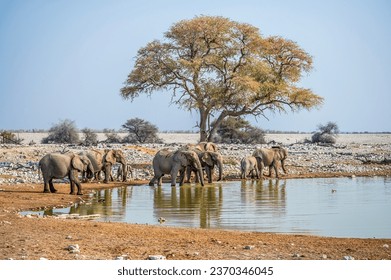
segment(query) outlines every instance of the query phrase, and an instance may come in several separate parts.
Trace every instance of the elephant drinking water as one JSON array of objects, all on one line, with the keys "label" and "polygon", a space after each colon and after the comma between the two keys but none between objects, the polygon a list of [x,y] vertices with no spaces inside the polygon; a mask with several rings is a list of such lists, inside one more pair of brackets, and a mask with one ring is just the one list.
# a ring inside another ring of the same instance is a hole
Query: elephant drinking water
[{"label": "elephant drinking water", "polygon": [[201,185],[204,186],[204,182],[202,174],[202,167],[197,154],[193,151],[186,150],[182,149],[176,151],[172,151],[164,149],[157,152],[153,159],[154,176],[149,183],[150,186],[153,186],[156,181],[159,187],[162,183],[162,177],[166,174],[171,174],[171,186],[176,186],[176,179],[178,175],[178,171],[180,174],[180,186],[183,185],[185,171],[188,166],[197,170],[197,174],[199,178]]}]

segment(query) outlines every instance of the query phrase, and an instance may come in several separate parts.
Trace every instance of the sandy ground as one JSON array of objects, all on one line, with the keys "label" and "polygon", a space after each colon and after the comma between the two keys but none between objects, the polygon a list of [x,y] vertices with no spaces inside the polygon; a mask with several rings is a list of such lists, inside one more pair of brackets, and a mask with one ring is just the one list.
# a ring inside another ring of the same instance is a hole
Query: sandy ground
[{"label": "sandy ground", "polygon": [[[134,224],[96,222],[92,220],[78,220],[20,216],[19,211],[26,210],[68,206],[86,198],[82,196],[69,195],[69,184],[58,184],[59,193],[53,194],[42,194],[42,184],[29,183],[16,184],[5,184],[0,186],[0,259],[34,260],[43,258],[53,260],[60,260],[123,259],[147,259],[152,255],[160,255],[168,259],[249,259],[290,260],[294,259],[327,260],[358,259],[391,260],[391,239],[330,238],[305,235],[261,233],[202,229],[172,228],[163,225],[159,226],[133,225]],[[84,193],[87,195],[89,191],[104,188],[118,187],[122,183],[117,182],[109,184],[83,184]],[[302,140],[303,136],[299,139],[289,135],[279,135],[287,143],[294,143]],[[390,139],[380,135],[370,139],[371,143],[386,141]],[[304,169],[300,177],[307,177],[326,176],[327,174],[306,173]],[[389,168],[379,175],[390,176]],[[354,136],[349,141],[361,141],[360,137]],[[132,181],[131,184],[143,184],[147,181]]]}]

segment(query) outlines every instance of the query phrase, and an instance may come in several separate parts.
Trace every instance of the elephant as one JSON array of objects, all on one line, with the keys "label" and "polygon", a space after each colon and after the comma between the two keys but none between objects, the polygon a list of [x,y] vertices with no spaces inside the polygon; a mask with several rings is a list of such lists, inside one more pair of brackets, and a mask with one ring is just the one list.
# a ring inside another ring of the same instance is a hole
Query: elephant
[{"label": "elephant", "polygon": [[93,165],[92,164],[88,157],[82,155],[78,155],[71,153],[67,154],[53,153],[49,153],[42,158],[39,162],[39,167],[42,173],[44,182],[44,193],[54,193],[58,191],[54,187],[52,180],[55,179],[61,179],[68,176],[70,183],[70,194],[74,194],[74,185],[76,185],[78,189],[77,194],[82,196],[82,187],[80,182],[78,178],[78,172],[87,171],[87,178],[92,178],[94,173]]},{"label": "elephant", "polygon": [[191,167],[196,169],[201,185],[204,186],[204,182],[202,174],[202,166],[199,159],[197,154],[193,151],[181,149],[175,151],[171,151],[167,149],[162,149],[157,152],[153,159],[152,163],[154,171],[154,177],[150,180],[149,185],[153,187],[156,180],[159,187],[162,183],[162,178],[164,174],[171,174],[171,186],[176,186],[176,179],[179,171],[180,175],[180,180],[179,185],[182,186],[183,184],[186,167],[190,166]]},{"label": "elephant", "polygon": [[261,178],[263,177],[263,169],[265,166],[269,167],[269,177],[271,177],[272,170],[272,166],[274,168],[276,175],[277,179],[279,177],[278,170],[278,162],[281,162],[281,165],[283,170],[286,175],[287,173],[285,166],[285,161],[287,157],[288,153],[286,149],[279,146],[274,146],[271,148],[261,148],[254,151],[252,155],[257,158],[258,162],[258,167]]},{"label": "elephant", "polygon": [[96,180],[100,180],[100,171],[104,171],[105,176],[104,183],[108,183],[109,181],[113,181],[111,172],[113,164],[117,162],[121,163],[123,167],[122,167],[125,172],[122,177],[122,180],[125,181],[127,176],[126,171],[126,160],[124,155],[122,151],[117,149],[111,150],[107,149],[103,150],[105,151],[99,150],[92,149],[94,150],[80,152],[79,155],[84,155],[88,157],[92,163],[94,167],[95,172],[94,176]]},{"label": "elephant", "polygon": [[197,144],[187,144],[185,147],[185,149],[189,149],[203,151],[207,151],[218,152],[218,148],[216,144],[212,142],[200,142]]},{"label": "elephant", "polygon": [[242,158],[240,165],[241,173],[241,179],[246,179],[246,178],[251,172],[251,177],[253,178],[255,172],[255,176],[258,180],[259,179],[259,175],[258,162],[257,158],[253,156],[249,156]]},{"label": "elephant", "polygon": [[[203,169],[205,170],[208,179],[208,183],[212,183],[213,179],[213,174],[214,168],[216,165],[219,169],[219,176],[217,180],[217,181],[221,181],[222,179],[223,161],[222,155],[220,153],[211,151],[200,151],[196,149],[191,150],[195,152],[196,152],[198,156]],[[196,172],[197,170],[193,168],[189,167],[187,169],[187,182],[190,182],[191,173],[192,171]]]},{"label": "elephant", "polygon": [[122,164],[118,166],[117,173],[117,181],[121,181],[121,178],[124,183],[127,179],[127,175],[130,174],[132,178],[133,177],[133,173],[130,164],[126,164],[126,166],[125,170]]},{"label": "elephant", "polygon": [[114,149],[112,150],[105,150],[105,154],[103,158],[103,162],[105,175],[104,183],[108,183],[109,180],[113,181],[111,173],[113,164],[116,162],[122,164],[123,171],[122,181],[125,182],[126,180],[127,174],[127,170],[126,166],[127,164],[126,159],[122,151],[118,149]]}]

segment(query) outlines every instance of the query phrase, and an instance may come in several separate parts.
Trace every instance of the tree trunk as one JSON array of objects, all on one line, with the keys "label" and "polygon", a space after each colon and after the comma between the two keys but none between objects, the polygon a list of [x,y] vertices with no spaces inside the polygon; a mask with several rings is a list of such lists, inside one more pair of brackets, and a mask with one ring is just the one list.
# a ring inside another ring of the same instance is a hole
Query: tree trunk
[{"label": "tree trunk", "polygon": [[207,121],[208,116],[208,112],[203,109],[200,109],[200,122],[199,126],[200,130],[200,142],[208,141]]}]

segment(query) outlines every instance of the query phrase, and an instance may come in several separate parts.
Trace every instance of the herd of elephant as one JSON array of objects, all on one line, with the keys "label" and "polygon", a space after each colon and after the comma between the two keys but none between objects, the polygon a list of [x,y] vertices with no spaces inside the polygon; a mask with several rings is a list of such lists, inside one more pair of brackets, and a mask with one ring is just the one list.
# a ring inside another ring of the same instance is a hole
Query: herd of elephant
[{"label": "herd of elephant", "polygon": [[45,155],[39,162],[39,170],[41,170],[44,182],[44,193],[57,192],[53,184],[53,179],[61,179],[65,177],[69,177],[71,194],[75,194],[75,184],[77,187],[77,194],[82,196],[82,189],[80,181],[78,178],[79,171],[83,174],[83,178],[100,180],[101,171],[104,173],[104,182],[106,183],[113,180],[112,175],[112,167],[116,162],[121,163],[119,168],[117,178],[122,176],[122,180],[125,181],[129,169],[124,155],[122,151],[117,149],[111,150],[108,149],[104,150],[97,150],[83,151],[77,154],[73,153],[68,153],[64,154],[58,153],[50,153]]},{"label": "herd of elephant", "polygon": [[[104,182],[106,183],[113,180],[112,173],[112,168],[115,163],[120,163],[117,174],[117,179],[121,177],[122,181],[126,181],[127,174],[131,172],[130,166],[126,161],[124,154],[121,150],[116,149],[112,150],[96,150],[84,151],[77,154],[71,153],[67,154],[55,153],[51,153],[44,156],[39,162],[39,167],[43,176],[45,193],[53,193],[57,192],[53,184],[53,179],[61,179],[65,177],[69,177],[71,194],[75,194],[75,185],[77,186],[77,195],[82,195],[82,189],[80,181],[78,177],[79,172],[83,173],[83,178],[100,180],[100,173],[104,173]],[[190,182],[192,172],[194,172],[196,182],[204,186],[204,170],[209,184],[212,183],[214,168],[217,167],[219,172],[218,181],[222,180],[223,168],[223,157],[219,152],[216,144],[211,142],[201,142],[197,144],[188,144],[175,151],[165,149],[159,150],[153,158],[152,165],[154,172],[154,177],[150,180],[149,185],[153,187],[156,182],[158,186],[162,186],[162,177],[166,174],[171,176],[171,186],[175,186],[179,174],[179,185]],[[278,168],[280,162],[284,173],[287,173],[284,162],[287,157],[287,150],[279,146],[275,146],[271,148],[264,148],[256,149],[251,156],[246,157],[241,160],[241,179],[246,179],[247,176],[262,178],[264,167],[269,167],[269,176],[271,176],[272,169],[274,169],[277,177],[279,177]]]}]

